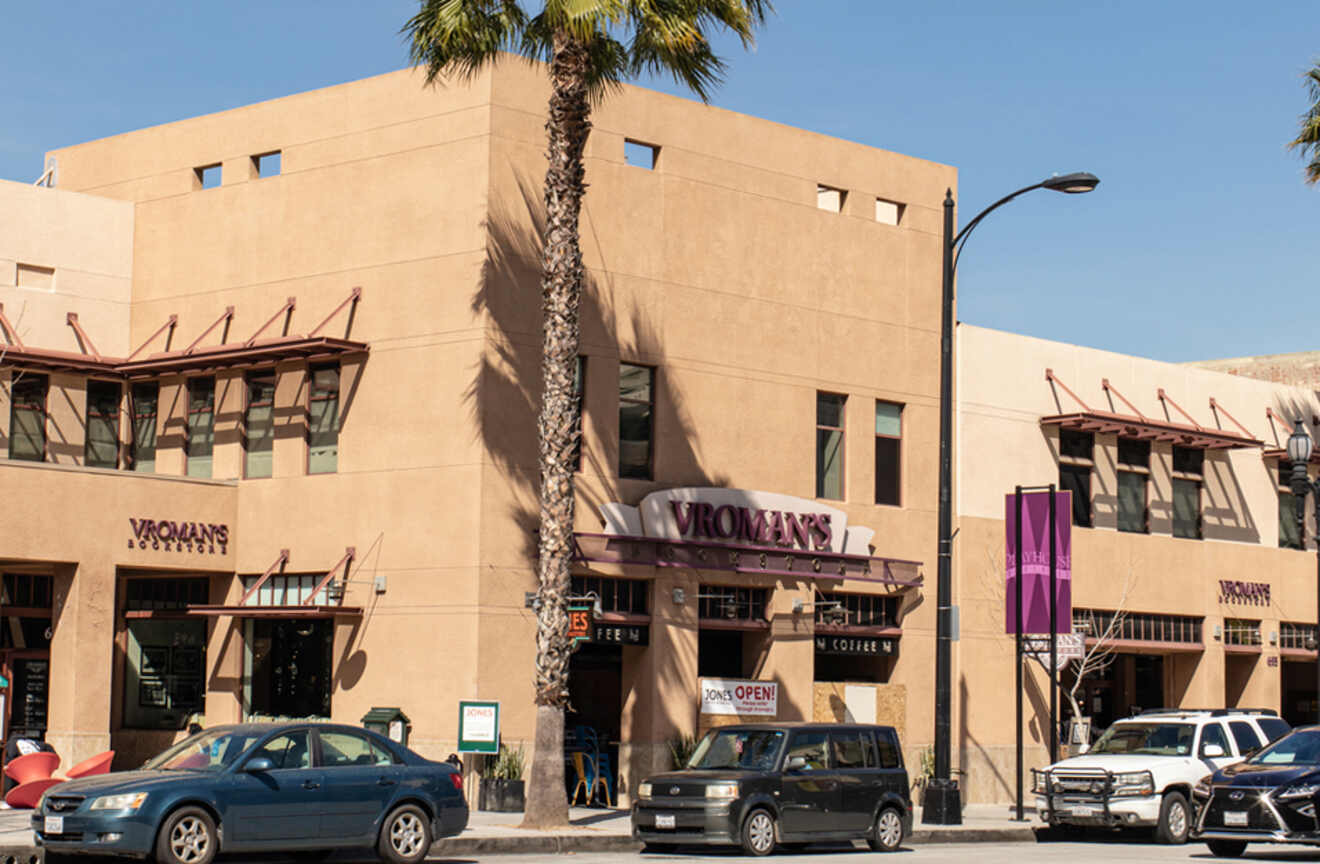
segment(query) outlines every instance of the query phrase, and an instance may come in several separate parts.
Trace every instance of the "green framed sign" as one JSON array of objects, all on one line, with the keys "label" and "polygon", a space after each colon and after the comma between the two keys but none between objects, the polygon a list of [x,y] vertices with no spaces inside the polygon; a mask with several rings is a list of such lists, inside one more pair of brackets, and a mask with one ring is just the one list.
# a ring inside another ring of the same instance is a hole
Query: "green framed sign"
[{"label": "green framed sign", "polygon": [[500,704],[496,701],[460,700],[459,705],[460,714],[459,719],[458,747],[459,753],[498,753],[500,740],[499,733]]}]

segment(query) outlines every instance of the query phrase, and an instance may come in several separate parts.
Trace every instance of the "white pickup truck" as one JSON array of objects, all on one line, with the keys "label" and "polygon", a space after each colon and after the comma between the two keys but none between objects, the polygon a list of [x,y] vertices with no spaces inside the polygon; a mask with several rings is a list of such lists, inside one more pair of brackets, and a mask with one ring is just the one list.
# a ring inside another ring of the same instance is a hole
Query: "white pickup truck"
[{"label": "white pickup truck", "polygon": [[1287,723],[1270,710],[1193,710],[1157,709],[1115,722],[1084,755],[1065,759],[1032,773],[1037,813],[1047,824],[1121,828],[1154,827],[1159,843],[1185,843],[1193,820],[1192,789],[1199,780],[1221,767],[1240,760],[1290,731]]}]

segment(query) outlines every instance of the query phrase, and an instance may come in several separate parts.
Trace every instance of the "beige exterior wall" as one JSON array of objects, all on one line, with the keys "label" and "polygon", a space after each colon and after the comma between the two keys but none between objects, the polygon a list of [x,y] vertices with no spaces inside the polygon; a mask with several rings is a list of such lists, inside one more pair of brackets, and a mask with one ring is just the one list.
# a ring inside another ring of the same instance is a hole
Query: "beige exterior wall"
[{"label": "beige exterior wall", "polygon": [[[1072,528],[1072,596],[1075,607],[1204,617],[1203,650],[1177,654],[1161,647],[1124,647],[1124,653],[1164,656],[1162,689],[1166,706],[1297,708],[1284,703],[1283,676],[1291,658],[1277,643],[1281,621],[1315,622],[1314,553],[1278,548],[1277,460],[1263,457],[1264,449],[1281,447],[1289,430],[1272,429],[1265,410],[1310,419],[1320,405],[1312,391],[1225,374],[962,325],[958,326],[959,428],[958,532],[955,549],[956,601],[962,610],[955,665],[956,733],[970,800],[1007,800],[1014,785],[1013,709],[1013,639],[1004,635],[1004,498],[1015,486],[1059,483],[1057,428],[1041,425],[1041,417],[1083,410],[1071,396],[1045,379],[1046,368],[1092,409],[1131,415],[1132,410],[1101,387],[1104,378],[1145,417],[1188,423],[1169,402],[1167,409],[1156,396],[1160,388],[1203,427],[1241,434],[1230,415],[1266,446],[1207,452],[1202,496],[1203,540],[1172,537],[1170,443],[1153,443],[1148,491],[1150,533],[1126,533],[1117,531],[1117,437],[1097,433],[1092,488],[1095,528]],[[1048,691],[1045,677],[1029,665],[1026,710],[1027,771],[1048,761]],[[1264,644],[1259,652],[1226,656],[1222,627],[1229,618],[1259,621]],[[1219,580],[1268,583],[1269,606],[1222,600]],[[1129,691],[1140,682],[1120,682]],[[1210,410],[1212,397],[1222,410]]]}]

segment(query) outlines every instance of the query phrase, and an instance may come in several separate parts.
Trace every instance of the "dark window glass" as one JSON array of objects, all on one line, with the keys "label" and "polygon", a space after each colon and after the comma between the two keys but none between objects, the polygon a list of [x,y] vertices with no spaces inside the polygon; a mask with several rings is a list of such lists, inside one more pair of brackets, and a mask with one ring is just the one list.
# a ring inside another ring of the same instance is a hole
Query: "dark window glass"
[{"label": "dark window glass", "polygon": [[207,478],[212,477],[212,458],[214,443],[214,410],[215,378],[198,378],[188,381],[189,404],[188,409],[188,435],[186,444],[188,476]]},{"label": "dark window glass", "polygon": [[250,665],[244,683],[248,714],[253,715],[283,717],[329,717],[331,708],[333,620],[248,618],[246,622],[246,649]]},{"label": "dark window glass", "polygon": [[654,424],[654,368],[624,363],[620,365],[619,412],[620,445],[619,450],[619,477],[651,479]]},{"label": "dark window glass", "polygon": [[902,405],[884,402],[876,402],[875,473],[875,503],[897,506],[901,504],[901,456]]},{"label": "dark window glass", "polygon": [[1247,755],[1262,745],[1256,733],[1246,721],[1230,721],[1229,727],[1240,754]]},{"label": "dark window glass", "polygon": [[885,730],[876,733],[876,742],[878,746],[880,763],[880,767],[886,769],[900,767],[901,759],[896,738],[892,732]]},{"label": "dark window glass", "polygon": [[1072,521],[1075,526],[1091,527],[1092,522],[1090,492],[1091,480],[1091,470],[1089,466],[1062,464],[1059,466],[1060,476],[1060,491],[1071,491],[1072,511]]},{"label": "dark window glass", "polygon": [[737,588],[721,586],[704,585],[700,586],[699,618],[734,620],[765,620],[768,589],[760,588]]},{"label": "dark window glass", "polygon": [[121,388],[118,383],[93,380],[87,381],[86,431],[84,461],[87,466],[112,469],[118,466],[119,410]]},{"label": "dark window glass", "polygon": [[1204,450],[1197,448],[1189,448],[1174,446],[1172,452],[1172,467],[1175,472],[1194,474],[1203,474]]},{"label": "dark window glass", "polygon": [[131,410],[133,421],[132,471],[153,473],[155,464],[159,391],[159,385],[155,382],[134,384],[131,389]]},{"label": "dark window glass", "polygon": [[311,767],[311,754],[309,740],[309,733],[305,730],[298,730],[274,737],[254,750],[250,758],[267,758],[272,762],[275,769],[282,770],[307,768]]},{"label": "dark window glass", "polygon": [[816,770],[824,770],[828,768],[826,748],[826,732],[795,732],[791,737],[785,761],[801,756],[807,764],[803,770],[811,771]]},{"label": "dark window glass", "polygon": [[1201,539],[1200,496],[1201,484],[1197,481],[1180,478],[1174,478],[1172,482],[1173,502],[1173,537]]},{"label": "dark window glass", "polygon": [[4,573],[3,578],[3,593],[0,597],[0,606],[49,609],[52,603],[50,575],[21,573]]},{"label": "dark window glass", "polygon": [[579,356],[576,365],[573,394],[575,406],[575,418],[574,422],[575,432],[572,461],[574,471],[581,471],[584,397],[586,365],[587,357]]},{"label": "dark window glass", "polygon": [[861,732],[857,730],[834,732],[829,734],[834,760],[834,767],[838,769],[858,769],[866,767],[866,752],[863,745],[863,737]]},{"label": "dark window glass", "polygon": [[9,450],[9,458],[28,461],[45,461],[45,430],[48,381],[47,376],[17,371],[11,385],[11,416]]},{"label": "dark window glass", "polygon": [[1150,442],[1141,440],[1125,439],[1118,439],[1118,461],[1122,464],[1135,467],[1149,468]]},{"label": "dark window glass", "polygon": [[862,739],[864,755],[864,767],[869,768],[876,768],[880,767],[874,737],[872,733],[865,730],[862,734]]},{"label": "dark window glass", "polygon": [[1118,531],[1145,533],[1147,529],[1146,507],[1147,503],[1147,477],[1144,473],[1118,471]]},{"label": "dark window glass", "polygon": [[720,630],[701,627],[698,632],[698,675],[703,677],[742,678],[745,673],[743,658],[744,643],[746,634],[737,630]]},{"label": "dark window glass", "polygon": [[1283,548],[1300,549],[1304,548],[1301,530],[1297,519],[1298,513],[1297,498],[1290,492],[1278,492],[1279,547]]},{"label": "dark window glass", "polygon": [[842,500],[844,491],[843,480],[844,450],[843,428],[845,396],[839,394],[817,393],[816,442],[815,462],[816,466],[816,482],[815,495],[819,498]]},{"label": "dark window glass", "polygon": [[321,767],[339,767],[385,765],[393,764],[394,760],[388,752],[373,743],[363,735],[338,731],[319,731],[319,737],[321,748]]},{"label": "dark window glass", "polygon": [[1287,734],[1291,731],[1291,727],[1288,722],[1276,717],[1259,717],[1257,721],[1261,729],[1267,737],[1267,743],[1271,743]]},{"label": "dark window glass", "polygon": [[830,604],[838,603],[845,613],[847,624],[856,626],[883,627],[895,626],[897,617],[898,598],[893,596],[836,592],[824,592],[817,595],[816,624],[820,625],[831,624]]},{"label": "dark window glass", "polygon": [[650,581],[641,580],[577,576],[572,576],[571,581],[571,593],[577,597],[583,597],[593,594],[600,598],[602,611],[643,615],[648,614],[648,600]]},{"label": "dark window glass", "polygon": [[273,369],[249,374],[246,379],[247,400],[244,422],[245,476],[249,478],[266,478],[272,476],[272,464],[274,429],[274,404],[276,377]]},{"label": "dark window glass", "polygon": [[1094,437],[1092,433],[1066,429],[1060,429],[1059,449],[1061,456],[1071,458],[1089,460],[1093,460]]},{"label": "dark window glass", "polygon": [[1206,748],[1211,745],[1219,745],[1227,756],[1231,751],[1222,724],[1216,722],[1206,724],[1202,730],[1198,753],[1201,757],[1205,757]]},{"label": "dark window glass", "polygon": [[208,602],[209,582],[206,577],[199,578],[161,579],[129,579],[125,581],[125,609],[131,611],[162,610],[184,610],[190,605],[203,605]]},{"label": "dark window glass", "polygon": [[[204,710],[205,689],[204,685],[206,622],[202,620],[134,620],[126,622],[127,633],[123,703],[124,725],[129,728],[146,729],[182,729],[189,715]],[[130,580],[130,582],[157,582],[168,584],[177,580]]]},{"label": "dark window glass", "polygon": [[340,367],[336,364],[309,367],[310,381],[308,439],[308,470],[309,474],[332,473],[337,471],[338,440],[340,432],[339,400],[340,396]]}]

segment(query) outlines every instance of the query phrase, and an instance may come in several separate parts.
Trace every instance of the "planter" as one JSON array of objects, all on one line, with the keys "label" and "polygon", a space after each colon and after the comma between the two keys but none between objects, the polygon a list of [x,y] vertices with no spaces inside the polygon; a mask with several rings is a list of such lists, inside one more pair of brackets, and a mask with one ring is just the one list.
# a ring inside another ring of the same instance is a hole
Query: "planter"
[{"label": "planter", "polygon": [[524,780],[488,779],[484,778],[479,781],[478,796],[478,809],[483,811],[506,812],[523,812],[525,808]]}]

